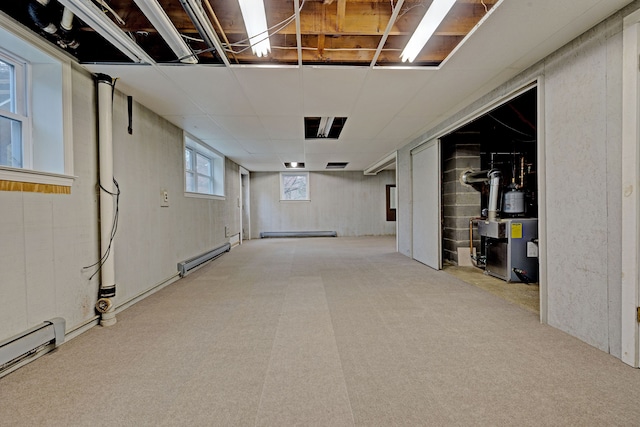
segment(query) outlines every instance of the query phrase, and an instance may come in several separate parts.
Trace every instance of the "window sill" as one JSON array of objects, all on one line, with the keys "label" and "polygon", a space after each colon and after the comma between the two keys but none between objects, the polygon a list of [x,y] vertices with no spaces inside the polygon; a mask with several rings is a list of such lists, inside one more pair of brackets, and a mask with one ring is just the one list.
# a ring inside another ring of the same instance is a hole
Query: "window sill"
[{"label": "window sill", "polygon": [[184,193],[185,197],[196,198],[206,199],[217,200],[226,200],[226,197],[224,196],[208,194],[200,193],[187,192],[185,191]]},{"label": "window sill", "polygon": [[2,166],[0,169],[0,181],[9,181],[60,186],[67,187],[71,187],[76,178],[75,176],[51,173],[39,171],[6,167]]}]

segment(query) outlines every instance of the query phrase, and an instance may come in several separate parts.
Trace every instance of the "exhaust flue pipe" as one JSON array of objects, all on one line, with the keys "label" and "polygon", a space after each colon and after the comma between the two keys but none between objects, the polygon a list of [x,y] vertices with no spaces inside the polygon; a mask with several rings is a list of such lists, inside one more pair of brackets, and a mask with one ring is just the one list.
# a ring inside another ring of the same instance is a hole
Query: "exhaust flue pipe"
[{"label": "exhaust flue pipe", "polygon": [[483,170],[474,172],[473,170],[468,170],[462,173],[460,177],[461,183],[468,185],[479,183],[489,183],[490,187],[488,213],[488,220],[493,221],[497,220],[499,215],[499,201],[502,173],[496,169],[489,170]]},{"label": "exhaust flue pipe", "polygon": [[116,324],[115,308],[111,300],[115,295],[116,291],[115,276],[115,257],[112,239],[112,229],[115,211],[114,206],[114,194],[118,191],[114,187],[113,164],[113,93],[114,83],[112,78],[105,74],[97,74],[98,120],[99,172],[100,202],[100,229],[101,243],[100,247],[101,253],[106,254],[101,267],[101,279],[98,303],[96,307],[102,316],[100,324],[104,326],[110,326]]},{"label": "exhaust flue pipe", "polygon": [[500,188],[502,175],[500,171],[496,170],[493,170],[489,172],[490,191],[489,195],[488,216],[488,221],[493,221],[497,220],[499,215],[498,204],[500,192]]}]

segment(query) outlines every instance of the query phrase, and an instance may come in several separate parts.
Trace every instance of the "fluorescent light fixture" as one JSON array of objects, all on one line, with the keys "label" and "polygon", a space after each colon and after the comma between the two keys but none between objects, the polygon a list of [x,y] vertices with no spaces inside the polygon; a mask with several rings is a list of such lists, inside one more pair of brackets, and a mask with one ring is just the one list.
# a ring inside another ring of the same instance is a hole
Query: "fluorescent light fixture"
[{"label": "fluorescent light fixture", "polygon": [[402,61],[406,61],[413,62],[424,46],[434,33],[457,0],[434,0],[429,8],[407,44],[401,55]]},{"label": "fluorescent light fixture", "polygon": [[198,62],[198,59],[186,43],[169,18],[166,13],[160,5],[157,0],[134,0],[138,7],[149,20],[171,49],[176,55],[180,62],[194,64]]},{"label": "fluorescent light fixture", "polygon": [[153,64],[155,61],[121,29],[99,8],[90,0],[59,0],[59,3],[71,10],[74,14],[97,32],[110,43],[134,62],[139,63],[146,63]]},{"label": "fluorescent light fixture", "polygon": [[320,124],[318,128],[317,137],[320,138],[324,138],[328,137],[329,134],[332,126],[335,119],[335,117],[321,117]]},{"label": "fluorescent light fixture", "polygon": [[[216,34],[211,24],[202,7],[200,0],[180,0],[180,2],[192,21],[198,32],[210,49],[217,49],[216,38]],[[222,56],[224,56],[222,52],[218,52]]]},{"label": "fluorescent light fixture", "polygon": [[266,15],[263,0],[238,0],[245,25],[253,53],[259,57],[265,56],[271,51],[267,26]]}]

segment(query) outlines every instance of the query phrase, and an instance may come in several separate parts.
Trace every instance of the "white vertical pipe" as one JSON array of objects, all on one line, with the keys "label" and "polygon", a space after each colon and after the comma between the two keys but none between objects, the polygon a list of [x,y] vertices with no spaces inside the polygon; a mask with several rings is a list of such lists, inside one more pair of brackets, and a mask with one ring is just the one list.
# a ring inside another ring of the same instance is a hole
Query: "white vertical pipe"
[{"label": "white vertical pipe", "polygon": [[500,192],[501,172],[493,170],[489,174],[490,184],[490,188],[488,210],[488,221],[494,221],[498,219],[498,204]]},{"label": "white vertical pipe", "polygon": [[109,298],[115,296],[115,276],[114,249],[111,237],[114,218],[114,207],[115,199],[113,195],[116,191],[113,181],[113,136],[112,132],[113,88],[113,81],[110,76],[100,73],[97,77],[98,83],[98,129],[99,163],[100,199],[100,217],[101,255],[105,254],[110,246],[109,256],[102,262],[101,273],[100,298],[106,299],[109,307],[102,315],[100,325],[109,326],[116,324],[115,309]]}]

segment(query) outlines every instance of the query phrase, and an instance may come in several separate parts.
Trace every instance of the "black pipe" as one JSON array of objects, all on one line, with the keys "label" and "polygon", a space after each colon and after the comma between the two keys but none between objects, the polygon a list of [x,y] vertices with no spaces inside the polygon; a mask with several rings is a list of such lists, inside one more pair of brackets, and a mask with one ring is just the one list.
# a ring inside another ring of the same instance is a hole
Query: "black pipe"
[{"label": "black pipe", "polygon": [[44,31],[49,34],[55,34],[58,30],[57,26],[52,23],[51,12],[48,7],[49,3],[49,0],[33,0],[28,3],[28,13],[32,20],[38,27]]}]

